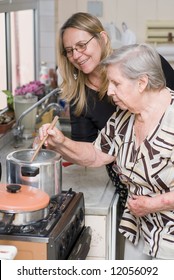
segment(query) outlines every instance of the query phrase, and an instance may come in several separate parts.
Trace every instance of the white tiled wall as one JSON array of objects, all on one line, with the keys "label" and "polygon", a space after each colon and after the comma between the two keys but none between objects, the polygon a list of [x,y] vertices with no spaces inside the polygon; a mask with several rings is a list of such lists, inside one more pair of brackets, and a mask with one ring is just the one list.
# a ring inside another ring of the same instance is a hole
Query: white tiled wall
[{"label": "white tiled wall", "polygon": [[40,29],[40,60],[43,61],[47,62],[48,67],[51,68],[55,68],[56,64],[56,38],[55,33],[56,35],[55,21],[56,17],[55,0],[40,0],[40,18],[39,16],[40,22],[39,21]]},{"label": "white tiled wall", "polygon": [[[147,20],[174,20],[174,1],[172,0],[127,0],[100,0],[103,5],[103,16],[99,18],[103,23],[109,23],[113,22],[121,31],[121,24],[124,20],[130,29],[136,34],[137,40],[138,43],[146,41],[146,24]],[[40,0],[40,34],[41,44],[40,48],[41,52],[41,59],[47,62],[49,67],[54,67],[56,63],[56,39],[57,31],[68,17],[74,13],[80,11],[88,12],[88,0]],[[92,0],[95,2],[97,0]]]},{"label": "white tiled wall", "polygon": [[[138,42],[142,42],[145,40],[146,30],[146,20],[174,20],[174,0],[145,0],[147,1],[141,0],[100,0],[103,4],[103,16],[99,18],[103,23],[112,22],[117,25],[118,28],[121,29],[121,24],[124,20],[130,29],[134,31],[136,34]],[[80,11],[87,11],[88,0],[70,0],[72,1],[66,0],[57,0],[58,4],[58,19],[57,23],[59,29],[62,24],[72,13]]]}]

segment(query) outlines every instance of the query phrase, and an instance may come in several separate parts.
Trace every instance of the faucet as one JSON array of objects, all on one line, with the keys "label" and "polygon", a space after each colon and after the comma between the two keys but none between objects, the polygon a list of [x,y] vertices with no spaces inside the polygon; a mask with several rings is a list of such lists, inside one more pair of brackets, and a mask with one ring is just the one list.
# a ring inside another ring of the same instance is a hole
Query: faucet
[{"label": "faucet", "polygon": [[[30,112],[35,108],[37,107],[50,97],[55,94],[58,94],[62,91],[58,88],[57,88],[53,90],[41,99],[34,104],[29,108],[23,112],[17,120],[16,123],[13,128],[13,136],[14,134],[16,144],[21,140],[22,140],[23,133],[24,127],[21,123],[23,118]],[[49,106],[48,104],[47,108]],[[51,102],[50,105],[52,104]],[[56,104],[55,102],[54,104]]]},{"label": "faucet", "polygon": [[51,103],[49,104],[44,108],[40,114],[36,116],[36,123],[37,123],[41,122],[42,118],[42,117],[44,114],[46,112],[50,110],[50,108],[55,108],[55,110],[57,114],[65,109],[59,104],[57,103]]}]

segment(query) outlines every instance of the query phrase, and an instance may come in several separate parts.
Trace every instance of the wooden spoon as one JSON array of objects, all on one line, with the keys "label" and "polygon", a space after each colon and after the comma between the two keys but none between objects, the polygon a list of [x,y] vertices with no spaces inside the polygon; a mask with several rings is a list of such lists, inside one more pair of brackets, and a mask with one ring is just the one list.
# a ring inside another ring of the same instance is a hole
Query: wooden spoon
[{"label": "wooden spoon", "polygon": [[[48,137],[48,133],[42,140],[39,144],[32,157],[30,161],[31,163],[33,161],[39,152],[42,147],[42,146],[47,138]],[[58,116],[55,116],[53,120],[48,129],[50,129],[54,128],[55,125],[58,119]]]}]

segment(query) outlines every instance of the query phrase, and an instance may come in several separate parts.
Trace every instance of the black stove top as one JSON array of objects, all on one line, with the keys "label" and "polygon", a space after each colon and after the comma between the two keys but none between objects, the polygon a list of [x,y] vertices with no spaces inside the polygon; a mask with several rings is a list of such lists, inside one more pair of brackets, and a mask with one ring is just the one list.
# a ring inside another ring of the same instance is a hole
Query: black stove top
[{"label": "black stove top", "polygon": [[[85,221],[85,209],[84,196],[82,192],[76,193],[70,188],[68,191],[64,191],[50,199],[48,215],[41,220],[38,220],[33,223],[17,226],[12,223],[7,225],[4,228],[2,220],[0,224],[0,244],[12,244],[18,248],[18,259],[50,259],[63,260],[68,259],[73,248],[78,251],[81,246],[79,245],[78,240],[81,240],[81,236],[85,235],[85,242],[83,237],[82,239],[85,246],[87,241],[91,239],[87,236],[91,234],[84,235],[83,232],[86,232]],[[77,242],[77,248],[75,247]]]}]

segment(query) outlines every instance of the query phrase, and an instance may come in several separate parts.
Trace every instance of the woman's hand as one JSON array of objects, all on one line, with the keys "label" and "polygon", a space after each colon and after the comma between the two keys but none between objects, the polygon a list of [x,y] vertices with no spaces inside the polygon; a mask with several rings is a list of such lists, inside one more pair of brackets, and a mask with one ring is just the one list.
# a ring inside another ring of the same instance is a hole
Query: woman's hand
[{"label": "woman's hand", "polygon": [[114,161],[115,157],[102,152],[93,145],[93,143],[87,142],[80,142],[74,141],[64,135],[60,130],[55,127],[52,129],[50,129],[50,124],[44,124],[39,130],[39,137],[34,140],[34,142],[33,146],[35,146],[39,144],[38,139],[42,141],[47,134],[48,136],[46,140],[45,140],[44,144],[48,149],[53,150],[61,154],[64,159],[73,163],[75,163],[83,166],[98,167],[102,166]]},{"label": "woman's hand", "polygon": [[54,150],[58,147],[58,144],[62,144],[64,141],[65,137],[62,132],[55,127],[52,129],[48,128],[50,127],[50,124],[43,124],[39,129],[39,135],[34,139],[33,146],[34,149],[37,148],[38,144],[43,140],[46,135],[48,135],[48,136],[44,143],[44,146],[46,146],[46,148]]},{"label": "woman's hand", "polygon": [[48,136],[45,142],[44,143],[45,146],[54,149],[59,144],[63,144],[64,140],[65,140],[65,136],[64,135],[60,130],[55,127],[52,129],[48,128],[50,127],[50,124],[44,124],[39,130],[39,137],[41,141],[47,134]]},{"label": "woman's hand", "polygon": [[132,195],[132,197],[128,199],[127,203],[127,207],[132,214],[138,217],[144,216],[150,213],[154,212],[154,205],[151,207],[153,203],[153,198],[146,196],[140,196]]},{"label": "woman's hand", "polygon": [[133,215],[134,215],[138,217],[144,216],[150,213],[153,213],[163,211],[169,211],[174,209],[174,191],[170,191],[172,192],[162,193],[164,194],[159,194],[153,197],[146,196],[142,196],[132,195],[132,197],[127,200],[127,207]]}]

